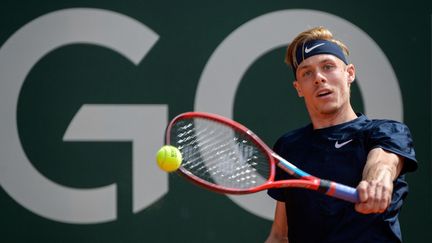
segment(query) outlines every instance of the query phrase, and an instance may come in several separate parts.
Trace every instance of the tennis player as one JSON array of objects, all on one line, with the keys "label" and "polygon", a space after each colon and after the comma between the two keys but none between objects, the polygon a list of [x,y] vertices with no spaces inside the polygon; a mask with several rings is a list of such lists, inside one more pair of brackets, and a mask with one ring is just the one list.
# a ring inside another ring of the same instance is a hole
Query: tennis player
[{"label": "tennis player", "polygon": [[[407,126],[402,123],[390,120],[372,120],[360,113],[355,112],[350,102],[350,88],[355,79],[356,71],[355,66],[347,61],[349,50],[342,42],[334,39],[332,34],[327,28],[317,27],[301,33],[291,42],[286,53],[286,63],[293,68],[295,79],[293,83],[299,97],[303,98],[312,123],[285,134],[279,138],[274,147],[274,151],[292,163],[300,167],[305,171],[320,178],[331,180],[357,188],[359,195],[360,203],[354,204],[312,191],[301,189],[269,189],[268,194],[277,201],[274,221],[267,242],[286,242],[295,243],[320,242],[368,242],[401,242],[402,239],[398,216],[408,192],[408,185],[404,178],[404,173],[416,170],[417,166],[411,135]],[[285,172],[278,169],[276,180],[293,179]]]}]

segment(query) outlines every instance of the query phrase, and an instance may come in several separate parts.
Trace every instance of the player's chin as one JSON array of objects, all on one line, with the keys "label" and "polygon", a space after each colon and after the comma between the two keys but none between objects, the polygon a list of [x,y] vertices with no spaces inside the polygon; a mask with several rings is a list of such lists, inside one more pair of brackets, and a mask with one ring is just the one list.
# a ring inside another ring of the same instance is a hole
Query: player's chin
[{"label": "player's chin", "polygon": [[338,109],[341,107],[336,104],[331,103],[327,103],[327,104],[320,106],[319,109],[320,113],[324,115],[331,115],[336,113],[340,110]]}]

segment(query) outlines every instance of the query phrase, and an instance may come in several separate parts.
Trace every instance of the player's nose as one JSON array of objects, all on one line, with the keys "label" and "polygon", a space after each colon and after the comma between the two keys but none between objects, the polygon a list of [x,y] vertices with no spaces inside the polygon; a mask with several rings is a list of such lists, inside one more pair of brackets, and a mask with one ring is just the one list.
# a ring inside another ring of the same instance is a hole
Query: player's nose
[{"label": "player's nose", "polygon": [[314,82],[316,85],[327,82],[326,78],[322,73],[318,71],[319,72],[315,72],[314,78]]}]

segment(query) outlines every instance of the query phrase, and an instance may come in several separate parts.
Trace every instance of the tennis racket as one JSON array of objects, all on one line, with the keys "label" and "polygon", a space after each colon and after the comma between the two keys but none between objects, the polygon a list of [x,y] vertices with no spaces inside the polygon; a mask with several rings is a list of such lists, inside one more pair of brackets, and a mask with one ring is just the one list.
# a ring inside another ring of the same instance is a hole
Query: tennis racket
[{"label": "tennis racket", "polygon": [[[182,175],[203,187],[216,192],[231,194],[246,194],[253,193],[271,188],[284,188],[289,187],[304,188],[317,191],[327,195],[355,203],[359,202],[358,194],[355,188],[313,176],[301,170],[275,153],[256,135],[244,126],[230,119],[214,114],[199,112],[189,112],[178,115],[170,122],[166,131],[166,143],[176,147],[182,152],[183,161],[179,171]],[[291,175],[296,179],[274,181],[276,165]]]}]

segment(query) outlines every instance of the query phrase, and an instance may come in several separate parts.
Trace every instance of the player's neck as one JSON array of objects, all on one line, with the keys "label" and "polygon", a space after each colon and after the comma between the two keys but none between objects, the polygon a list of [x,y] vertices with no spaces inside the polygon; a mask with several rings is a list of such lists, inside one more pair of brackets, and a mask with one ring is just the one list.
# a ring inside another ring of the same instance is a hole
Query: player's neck
[{"label": "player's neck", "polygon": [[349,106],[345,108],[347,109],[341,109],[334,113],[326,114],[318,114],[310,115],[311,119],[314,129],[319,129],[333,126],[348,122],[357,118],[357,116],[351,106]]}]

